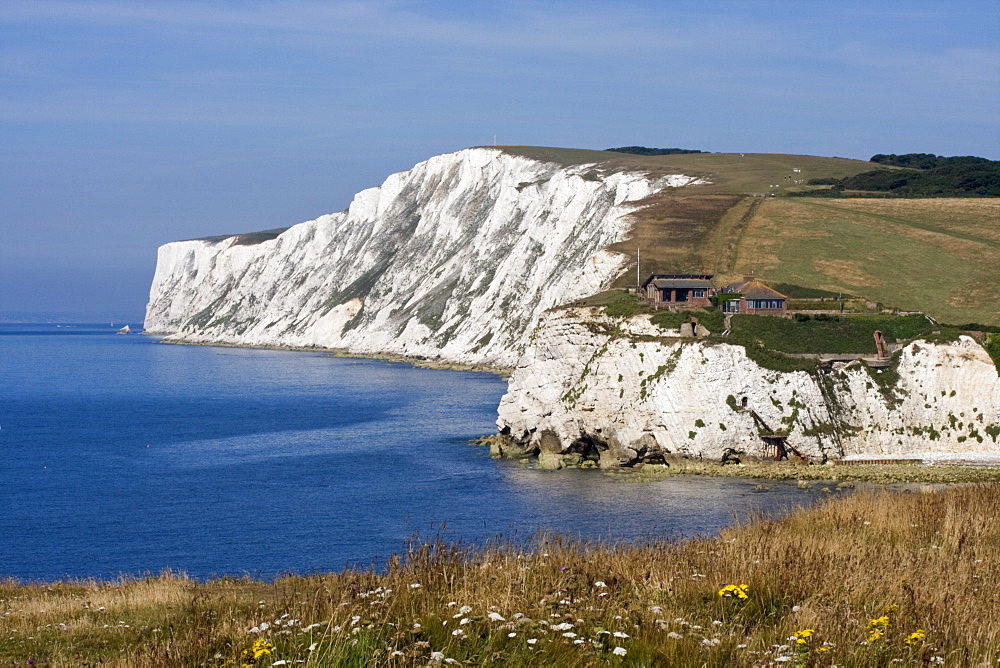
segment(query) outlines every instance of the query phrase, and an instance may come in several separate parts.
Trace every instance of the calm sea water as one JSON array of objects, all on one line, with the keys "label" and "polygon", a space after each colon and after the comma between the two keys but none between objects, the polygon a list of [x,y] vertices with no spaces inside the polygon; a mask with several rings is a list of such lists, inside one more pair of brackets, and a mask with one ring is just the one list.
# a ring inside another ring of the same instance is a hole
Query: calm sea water
[{"label": "calm sea water", "polygon": [[791,484],[768,481],[769,493],[755,492],[753,480],[682,477],[650,483],[626,483],[595,471],[539,472],[516,463],[491,461],[484,449],[467,445],[470,439],[493,431],[497,405],[507,383],[494,375],[422,369],[380,361],[333,358],[320,353],[167,345],[147,336],[117,336],[111,326],[0,325],[0,577],[49,580],[64,577],[110,577],[175,569],[197,577],[228,574],[268,578],[282,573],[336,570],[350,563],[375,564],[402,548],[416,534],[477,541],[501,534],[523,540],[542,530],[595,538],[680,537],[714,532],[753,511],[782,511],[813,498]]}]

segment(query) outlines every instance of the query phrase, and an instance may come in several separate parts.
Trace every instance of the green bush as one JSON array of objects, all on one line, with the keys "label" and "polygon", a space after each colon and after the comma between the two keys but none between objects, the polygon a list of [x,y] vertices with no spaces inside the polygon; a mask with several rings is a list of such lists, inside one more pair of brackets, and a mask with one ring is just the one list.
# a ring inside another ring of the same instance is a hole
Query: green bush
[{"label": "green bush", "polygon": [[692,317],[697,318],[700,324],[713,333],[721,333],[725,328],[725,314],[713,308],[700,311],[675,311],[661,310],[655,313],[650,319],[652,323],[663,329],[675,329],[690,321]]}]

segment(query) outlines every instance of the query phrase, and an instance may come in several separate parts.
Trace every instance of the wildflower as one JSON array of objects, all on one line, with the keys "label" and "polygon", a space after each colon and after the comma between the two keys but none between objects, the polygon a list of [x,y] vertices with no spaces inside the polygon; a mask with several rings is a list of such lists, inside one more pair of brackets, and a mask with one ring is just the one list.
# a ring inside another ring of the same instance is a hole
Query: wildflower
[{"label": "wildflower", "polygon": [[550,627],[552,630],[559,631],[565,631],[573,628],[573,625],[567,622],[557,624]]},{"label": "wildflower", "polygon": [[596,581],[593,586],[601,588],[607,587],[606,583],[602,581]]},{"label": "wildflower", "polygon": [[831,651],[832,649],[833,648],[829,645],[822,645],[824,646],[817,647],[814,651],[818,654],[823,654]]},{"label": "wildflower", "polygon": [[749,584],[741,584],[739,585],[727,585],[718,591],[719,597],[734,598],[742,600],[748,599]]},{"label": "wildflower", "polygon": [[676,632],[669,632],[666,636],[672,639],[681,639],[685,636]]},{"label": "wildflower", "polygon": [[506,621],[506,619],[498,613],[494,612],[490,612],[487,616],[491,621]]},{"label": "wildflower", "polygon": [[795,632],[789,640],[794,640],[795,643],[799,645],[804,645],[808,644],[810,637],[815,633],[815,629],[805,629]]},{"label": "wildflower", "polygon": [[577,633],[570,631],[568,631],[561,634],[565,637],[569,638],[573,638],[577,637]]},{"label": "wildflower", "polygon": [[471,606],[465,605],[459,609],[459,614],[464,615],[470,613],[473,609]]},{"label": "wildflower", "polygon": [[881,617],[872,619],[867,622],[866,630],[868,634],[868,642],[873,642],[879,640],[885,636],[886,629],[890,620],[888,614]]},{"label": "wildflower", "polygon": [[316,650],[318,646],[318,644],[317,643],[313,643],[309,646],[308,651],[311,652],[312,652]]},{"label": "wildflower", "polygon": [[422,587],[423,586],[419,583],[413,583],[408,586],[412,589],[418,589]]},{"label": "wildflower", "polygon": [[662,614],[662,608],[659,606],[652,606],[650,609],[652,613],[657,614]]},{"label": "wildflower", "polygon": [[917,629],[912,633],[908,635],[904,642],[905,644],[910,645],[914,645],[924,639],[926,635],[925,631],[921,629]]},{"label": "wildflower", "polygon": [[612,654],[619,656],[626,656],[627,652],[626,648],[620,647],[616,647],[612,650]]},{"label": "wildflower", "polygon": [[615,637],[620,638],[626,638],[630,637],[629,635],[623,632],[619,631],[615,631],[612,635]]},{"label": "wildflower", "polygon": [[517,633],[515,632],[510,632],[509,634],[508,632],[508,637],[512,638],[517,636]]},{"label": "wildflower", "polygon": [[452,631],[452,635],[455,636],[462,636],[465,634],[464,630],[460,629],[456,629]]},{"label": "wildflower", "polygon": [[531,645],[535,645],[537,642],[538,641],[537,638],[532,638],[527,640],[527,644]]}]

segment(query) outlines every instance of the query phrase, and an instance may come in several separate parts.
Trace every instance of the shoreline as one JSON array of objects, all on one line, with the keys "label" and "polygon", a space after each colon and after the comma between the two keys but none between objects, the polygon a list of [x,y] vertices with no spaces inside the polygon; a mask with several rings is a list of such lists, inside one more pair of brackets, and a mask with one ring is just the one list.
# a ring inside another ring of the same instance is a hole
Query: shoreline
[{"label": "shoreline", "polygon": [[471,364],[447,361],[440,358],[430,358],[422,356],[410,356],[392,353],[363,353],[341,348],[330,348],[318,346],[258,345],[217,342],[200,342],[181,340],[166,340],[167,334],[158,334],[143,331],[142,335],[161,337],[158,343],[173,345],[183,345],[283,351],[322,353],[330,357],[380,360],[389,362],[410,364],[419,368],[487,373],[499,376],[505,379],[513,372],[513,368],[483,364]]},{"label": "shoreline", "polygon": [[615,471],[605,470],[607,474],[627,476],[632,475],[652,481],[668,477],[684,475],[754,478],[776,480],[796,480],[801,483],[846,482],[850,483],[859,482],[879,484],[912,483],[943,484],[991,483],[1000,482],[1000,468],[973,467],[969,466],[912,463],[900,464],[869,464],[846,466],[815,464],[800,464],[792,462],[750,462],[738,464],[723,464],[712,461],[676,460],[670,462],[669,467],[647,465],[633,472],[623,469]]}]

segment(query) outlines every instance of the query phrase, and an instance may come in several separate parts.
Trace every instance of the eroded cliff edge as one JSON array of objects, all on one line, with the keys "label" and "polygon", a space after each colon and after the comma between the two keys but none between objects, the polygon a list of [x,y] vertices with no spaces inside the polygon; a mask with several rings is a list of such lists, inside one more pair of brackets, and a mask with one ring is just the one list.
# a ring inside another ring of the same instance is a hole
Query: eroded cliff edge
[{"label": "eroded cliff edge", "polygon": [[606,468],[658,461],[673,455],[721,459],[728,451],[764,458],[773,456],[773,444],[763,436],[778,434],[807,459],[818,462],[863,454],[870,456],[922,453],[1000,452],[996,437],[1000,436],[1000,382],[993,360],[977,342],[966,336],[945,344],[914,341],[898,352],[890,367],[879,371],[860,361],[817,366],[814,371],[782,372],[764,368],[749,358],[744,347],[725,343],[724,337],[696,338],[652,325],[647,314],[616,320],[593,308],[562,308],[546,314],[514,372],[499,408],[498,426],[503,437],[494,444],[494,454],[518,457],[538,454],[539,467],[556,468],[566,465],[597,465]]},{"label": "eroded cliff edge", "polygon": [[523,351],[526,338],[546,309],[600,291],[622,272],[629,260],[604,248],[626,237],[637,202],[662,189],[702,183],[697,177],[678,175],[653,178],[639,172],[601,172],[592,165],[560,166],[484,147],[436,157],[388,178],[382,186],[358,193],[347,210],[298,224],[259,244],[240,236],[170,243],[160,247],[145,320],[146,330],[178,342],[336,348],[355,352],[435,357],[458,363],[513,366]]}]

